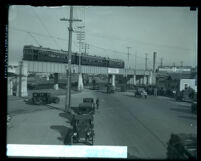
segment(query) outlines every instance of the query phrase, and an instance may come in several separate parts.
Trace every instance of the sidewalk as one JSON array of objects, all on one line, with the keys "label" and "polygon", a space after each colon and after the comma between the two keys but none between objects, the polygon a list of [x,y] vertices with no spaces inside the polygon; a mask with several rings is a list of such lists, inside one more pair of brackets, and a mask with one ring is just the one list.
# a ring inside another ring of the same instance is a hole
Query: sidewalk
[{"label": "sidewalk", "polygon": [[23,100],[24,98],[23,97],[13,96],[7,96],[7,100],[10,101]]}]

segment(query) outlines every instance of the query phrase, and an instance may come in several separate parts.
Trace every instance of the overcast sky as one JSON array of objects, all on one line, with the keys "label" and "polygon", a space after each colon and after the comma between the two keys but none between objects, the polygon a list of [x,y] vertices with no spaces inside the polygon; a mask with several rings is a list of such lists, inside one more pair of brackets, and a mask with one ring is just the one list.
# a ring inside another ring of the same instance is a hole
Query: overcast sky
[{"label": "overcast sky", "polygon": [[[130,67],[135,67],[135,54],[136,56],[136,67],[143,69],[145,66],[145,52],[148,56],[148,68],[152,68],[153,51],[157,52],[157,63],[160,64],[160,59],[163,58],[163,65],[171,65],[175,62],[178,66],[182,60],[184,65],[188,65],[195,66],[197,63],[197,11],[190,11],[190,7],[121,7],[75,6],[73,10],[73,18],[78,19],[82,19],[82,22],[74,22],[72,27],[76,30],[76,26],[85,26],[85,42],[89,44],[89,48],[87,52],[92,55],[106,56],[112,58],[123,59],[127,65],[128,59],[127,55],[128,51],[127,47],[131,47],[129,51],[130,55],[129,60]],[[16,64],[22,57],[23,45],[30,45],[41,46],[54,49],[59,49],[68,50],[68,22],[60,21],[60,18],[69,18],[70,7],[42,7],[20,6],[11,6],[9,10],[9,48],[8,52],[9,64]],[[73,33],[72,51],[79,51],[76,33]]]}]

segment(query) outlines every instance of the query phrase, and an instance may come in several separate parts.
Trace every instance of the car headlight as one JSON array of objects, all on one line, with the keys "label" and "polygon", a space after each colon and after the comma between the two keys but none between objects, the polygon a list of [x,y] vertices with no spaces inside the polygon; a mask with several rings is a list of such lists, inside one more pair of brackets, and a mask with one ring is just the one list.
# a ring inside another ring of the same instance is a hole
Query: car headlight
[{"label": "car headlight", "polygon": [[74,135],[72,136],[77,136],[77,132],[76,132],[72,134]]}]

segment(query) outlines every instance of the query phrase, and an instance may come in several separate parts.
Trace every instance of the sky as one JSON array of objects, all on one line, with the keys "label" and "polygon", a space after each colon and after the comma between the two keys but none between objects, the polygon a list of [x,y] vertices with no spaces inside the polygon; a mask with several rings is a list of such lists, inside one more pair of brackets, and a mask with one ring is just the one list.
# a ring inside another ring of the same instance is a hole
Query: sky
[{"label": "sky", "polygon": [[[197,31],[198,11],[190,11],[189,7],[148,7],[104,6],[73,6],[73,18],[82,20],[81,22],[75,21],[73,23],[73,28],[76,32],[78,26],[85,26],[83,29],[85,33],[85,43],[89,44],[89,47],[86,51],[88,54],[125,60],[126,65],[132,68],[143,69],[145,68],[145,56],[147,53],[147,60],[148,68],[151,69],[153,61],[153,52],[157,52],[157,65],[160,65],[162,59],[164,65],[171,65],[174,63],[179,66],[182,60],[183,65],[197,66]],[[70,12],[70,6],[56,7],[38,7],[13,5],[9,7],[8,26],[8,37],[9,46],[8,44],[8,64],[16,64],[22,59],[23,53],[23,45],[29,45],[40,46],[53,49],[64,50],[68,51],[68,31],[69,21],[60,21],[61,18],[69,18]],[[73,32],[72,45],[72,52],[79,52],[79,47],[77,37],[77,33]]]}]

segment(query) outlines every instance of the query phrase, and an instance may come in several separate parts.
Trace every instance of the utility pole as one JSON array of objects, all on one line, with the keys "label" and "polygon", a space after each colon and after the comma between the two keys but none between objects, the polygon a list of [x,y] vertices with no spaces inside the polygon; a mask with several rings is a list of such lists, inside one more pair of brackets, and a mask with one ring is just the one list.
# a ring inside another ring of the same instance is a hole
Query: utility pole
[{"label": "utility pole", "polygon": [[163,67],[163,58],[161,58],[160,61],[160,66]]},{"label": "utility pole", "polygon": [[81,41],[85,40],[85,36],[84,38],[85,34],[84,36],[85,32],[80,29],[82,29],[86,26],[79,26],[76,28],[79,28],[79,31],[76,31],[77,35],[77,39],[79,42],[79,69],[78,67],[79,71],[79,75],[81,72],[81,45],[83,42]]},{"label": "utility pole", "polygon": [[147,71],[147,58],[148,60],[147,56],[147,52],[145,55],[145,71]]},{"label": "utility pole", "polygon": [[155,73],[155,72],[156,68],[155,70],[156,66],[156,62],[157,52],[153,52],[153,73]]},{"label": "utility pole", "polygon": [[130,56],[129,49],[132,47],[127,47],[128,51],[128,68],[130,68],[129,61],[129,54]]},{"label": "utility pole", "polygon": [[18,81],[19,85],[19,91],[18,92],[20,98],[21,96],[21,92],[22,94],[21,90],[22,92],[22,85],[21,87],[22,81],[22,69],[23,63],[24,62],[20,61],[19,66],[19,83]]},{"label": "utility pole", "polygon": [[89,44],[85,43],[84,47],[85,51],[85,55],[87,53],[86,50],[89,49]]},{"label": "utility pole", "polygon": [[183,61],[179,62],[181,63],[181,67],[183,67]]},{"label": "utility pole", "polygon": [[135,72],[136,74],[136,69],[137,63],[136,65],[137,59],[137,51],[135,54]]},{"label": "utility pole", "polygon": [[68,49],[68,62],[67,77],[66,95],[65,104],[65,112],[70,112],[71,104],[71,55],[72,39],[72,34],[73,30],[72,25],[73,21],[82,21],[78,19],[73,19],[73,6],[70,6],[70,17],[69,19],[63,18],[59,20],[64,21],[69,21],[69,29],[68,27],[69,33]]}]

